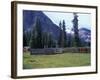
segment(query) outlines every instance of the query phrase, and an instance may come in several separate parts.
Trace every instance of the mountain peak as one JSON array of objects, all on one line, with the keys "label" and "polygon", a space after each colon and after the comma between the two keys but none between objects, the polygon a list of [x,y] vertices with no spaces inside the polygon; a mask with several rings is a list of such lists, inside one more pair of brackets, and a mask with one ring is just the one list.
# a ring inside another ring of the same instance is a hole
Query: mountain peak
[{"label": "mountain peak", "polygon": [[43,33],[44,32],[48,32],[54,34],[52,36],[57,39],[57,38],[59,35],[60,28],[55,24],[52,22],[52,20],[41,11],[36,11],[28,10],[24,10],[23,13],[23,24],[24,32],[26,32],[30,30],[32,30],[32,26],[35,22],[35,19],[37,16],[40,21]]}]

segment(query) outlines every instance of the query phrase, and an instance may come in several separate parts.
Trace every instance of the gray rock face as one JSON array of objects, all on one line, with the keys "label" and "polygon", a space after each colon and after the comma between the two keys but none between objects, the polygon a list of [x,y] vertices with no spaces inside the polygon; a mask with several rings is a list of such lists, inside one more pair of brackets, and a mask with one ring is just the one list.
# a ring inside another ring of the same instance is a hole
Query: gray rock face
[{"label": "gray rock face", "polygon": [[24,27],[23,31],[26,32],[32,30],[32,26],[35,22],[35,19],[37,16],[40,21],[43,33],[44,32],[50,32],[51,33],[53,37],[57,39],[59,35],[60,28],[55,24],[51,21],[53,20],[51,20],[41,11],[32,11],[24,10],[23,13],[23,29]]}]

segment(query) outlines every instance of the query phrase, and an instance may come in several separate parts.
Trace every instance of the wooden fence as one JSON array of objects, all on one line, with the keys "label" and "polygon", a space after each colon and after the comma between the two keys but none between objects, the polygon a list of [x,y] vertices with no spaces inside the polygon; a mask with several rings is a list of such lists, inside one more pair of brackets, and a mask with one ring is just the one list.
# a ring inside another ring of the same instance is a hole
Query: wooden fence
[{"label": "wooden fence", "polygon": [[33,54],[48,54],[46,55],[51,54],[55,54],[68,53],[90,53],[90,47],[71,47],[67,48],[51,48],[37,49],[30,49],[31,56]]}]

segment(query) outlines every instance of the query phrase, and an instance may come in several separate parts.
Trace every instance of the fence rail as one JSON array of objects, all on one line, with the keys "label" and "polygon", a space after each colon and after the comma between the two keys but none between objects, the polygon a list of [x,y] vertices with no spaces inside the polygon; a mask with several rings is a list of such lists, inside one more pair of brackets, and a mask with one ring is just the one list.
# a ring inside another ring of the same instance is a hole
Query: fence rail
[{"label": "fence rail", "polygon": [[68,48],[51,48],[37,49],[30,49],[30,53],[33,54],[55,54],[66,53],[64,52],[69,53],[90,53],[90,47],[72,47]]}]

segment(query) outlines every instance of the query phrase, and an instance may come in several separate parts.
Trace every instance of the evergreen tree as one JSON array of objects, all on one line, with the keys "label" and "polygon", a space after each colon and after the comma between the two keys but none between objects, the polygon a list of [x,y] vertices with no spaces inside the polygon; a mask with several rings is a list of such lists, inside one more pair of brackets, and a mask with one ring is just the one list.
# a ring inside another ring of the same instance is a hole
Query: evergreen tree
[{"label": "evergreen tree", "polygon": [[43,32],[42,35],[42,42],[43,48],[48,48],[48,34],[47,36],[48,33],[47,32]]},{"label": "evergreen tree", "polygon": [[28,46],[26,34],[24,32],[23,34],[23,47],[26,46]]},{"label": "evergreen tree", "polygon": [[63,47],[67,47],[67,39],[66,30],[65,21],[63,19],[63,26],[62,24],[63,32],[63,36],[62,34],[63,38]]},{"label": "evergreen tree", "polygon": [[48,46],[49,48],[54,47],[54,40],[52,36],[52,32],[50,32],[48,38],[49,36]]},{"label": "evergreen tree", "polygon": [[30,48],[36,48],[36,43],[37,45],[36,41],[37,35],[35,24],[34,24],[32,28],[33,28],[31,33],[30,44],[29,42]]},{"label": "evergreen tree", "polygon": [[60,29],[59,33],[58,44],[60,48],[62,44],[62,25],[60,20],[59,25],[59,27]]},{"label": "evergreen tree", "polygon": [[67,44],[67,47],[71,47],[72,45],[71,46],[72,42],[72,35],[70,33],[67,37],[67,42],[66,40]]},{"label": "evergreen tree", "polygon": [[36,22],[37,26],[36,24],[37,37],[37,48],[42,48],[42,30],[40,21],[37,17],[37,24]]},{"label": "evergreen tree", "polygon": [[35,22],[33,26],[33,27],[30,40],[30,48],[42,48],[42,33],[40,21],[36,16]]},{"label": "evergreen tree", "polygon": [[43,32],[42,35],[42,40],[43,48],[49,48],[54,47],[55,43],[54,44],[54,40],[52,36],[52,33],[47,32]]},{"label": "evergreen tree", "polygon": [[78,28],[78,18],[77,13],[74,13],[74,18],[72,22],[73,22],[74,34],[74,46],[79,47],[81,46],[79,37]]},{"label": "evergreen tree", "polygon": [[31,31],[27,31],[26,33],[27,45],[28,46],[29,46],[31,35]]},{"label": "evergreen tree", "polygon": [[62,23],[60,22],[59,24],[60,30],[58,43],[59,47],[67,47],[67,40],[66,29],[65,22],[64,19]]}]

